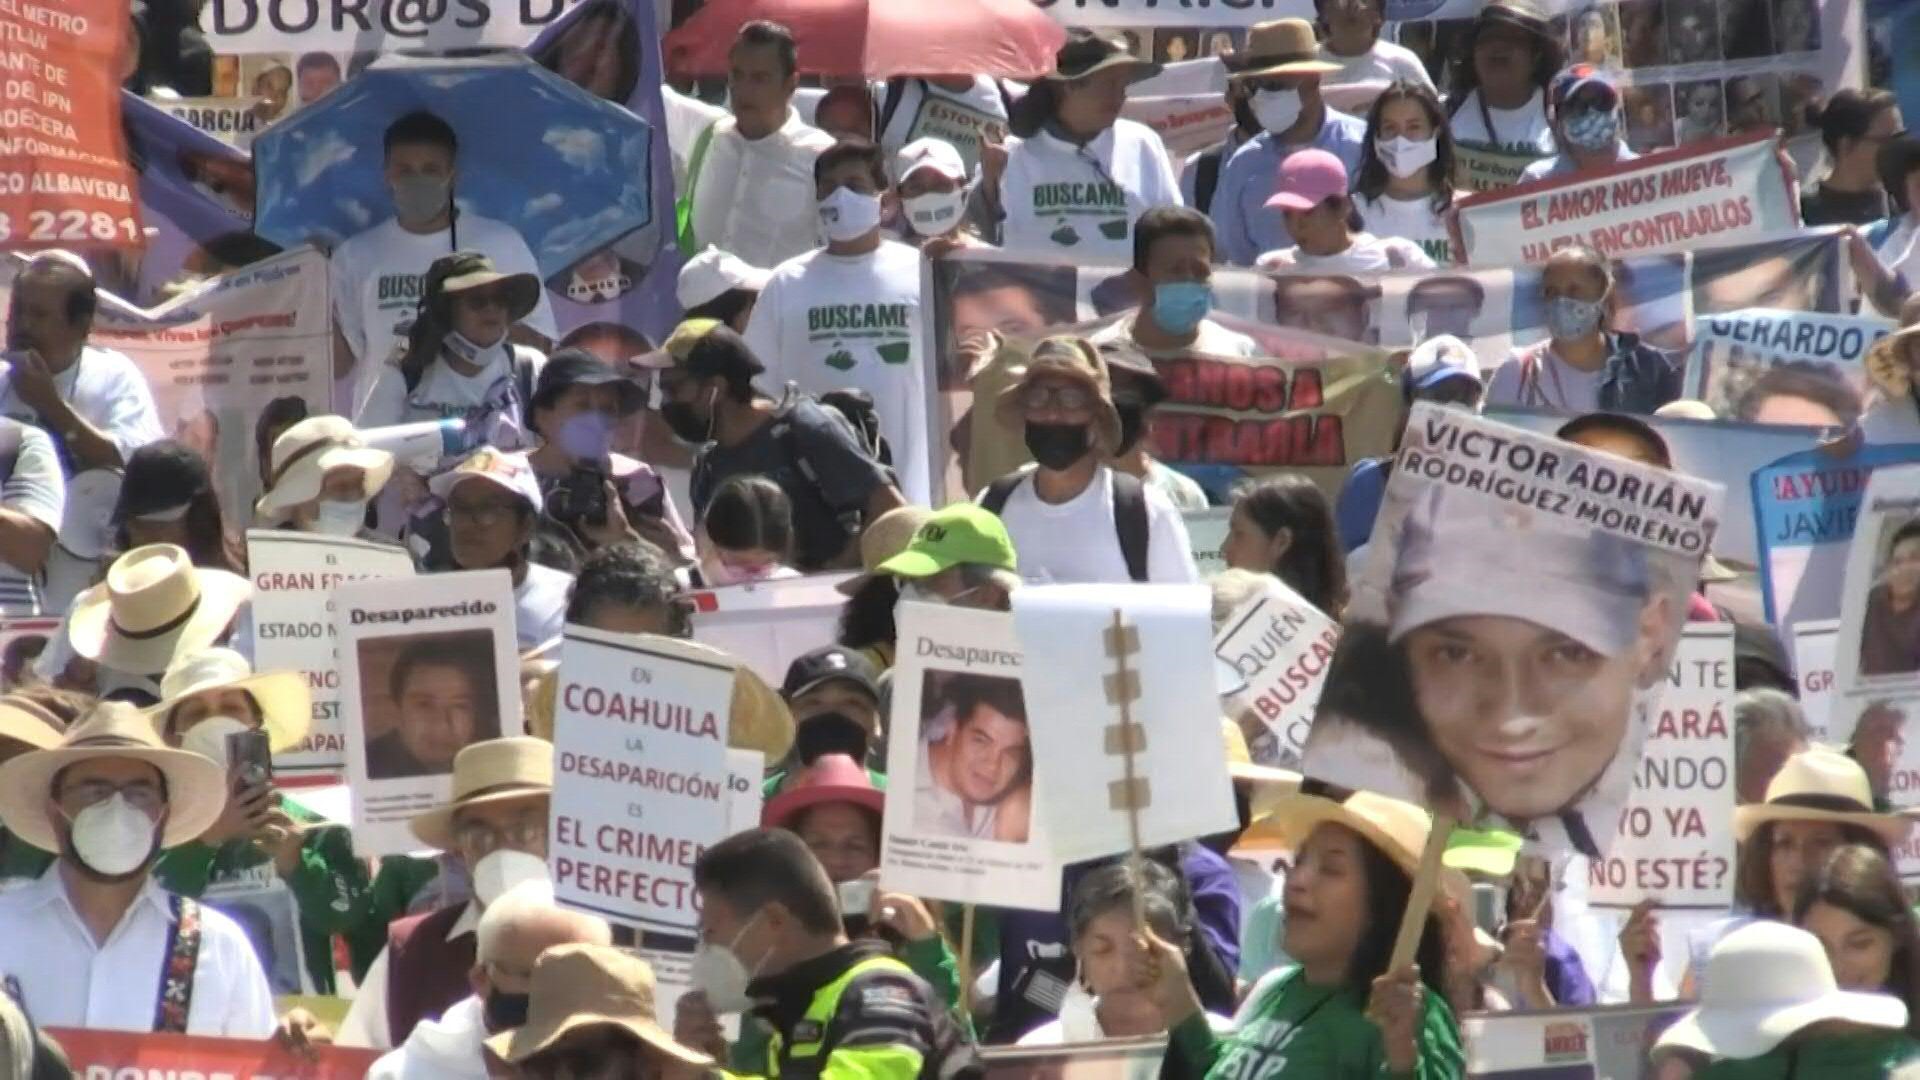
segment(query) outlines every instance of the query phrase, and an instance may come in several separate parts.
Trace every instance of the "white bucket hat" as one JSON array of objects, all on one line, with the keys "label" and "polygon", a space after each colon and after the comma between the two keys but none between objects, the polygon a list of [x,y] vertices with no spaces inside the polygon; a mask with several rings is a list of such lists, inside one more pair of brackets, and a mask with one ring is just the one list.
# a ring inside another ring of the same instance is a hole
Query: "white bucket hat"
[{"label": "white bucket hat", "polygon": [[169,714],[185,699],[203,692],[230,688],[244,691],[251,696],[263,717],[262,728],[267,732],[272,751],[279,753],[299,746],[311,723],[312,701],[303,671],[279,671],[255,674],[248,659],[235,650],[216,646],[180,656],[161,679],[161,702],[148,711],[164,735]]},{"label": "white bucket hat", "polygon": [[366,446],[352,422],[341,416],[326,415],[311,417],[294,424],[275,439],[270,456],[270,475],[267,491],[256,501],[255,511],[263,518],[273,519],[283,515],[287,509],[319,498],[326,473],[337,467],[358,467],[367,474],[366,496],[373,497],[387,484],[395,465],[392,453]]}]

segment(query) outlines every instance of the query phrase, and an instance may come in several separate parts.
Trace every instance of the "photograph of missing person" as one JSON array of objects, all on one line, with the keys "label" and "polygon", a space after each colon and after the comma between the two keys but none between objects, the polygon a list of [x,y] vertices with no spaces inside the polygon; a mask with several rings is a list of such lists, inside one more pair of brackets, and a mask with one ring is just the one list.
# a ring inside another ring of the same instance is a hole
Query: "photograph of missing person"
[{"label": "photograph of missing person", "polygon": [[1887,799],[1893,788],[1893,775],[1901,767],[1906,745],[1904,730],[1909,702],[1905,700],[1871,699],[1858,715],[1846,749],[1849,756],[1859,763],[1868,776],[1870,789],[1876,801]]},{"label": "photograph of missing person", "polygon": [[1485,287],[1473,276],[1437,273],[1422,277],[1411,285],[1406,292],[1406,316],[1413,344],[1444,334],[1470,342],[1474,337],[1474,324],[1481,317],[1487,298]]},{"label": "photograph of missing person", "polygon": [[922,710],[914,796],[914,825],[918,833],[1019,844],[1028,841],[1031,816],[1032,754],[1023,692],[1017,678],[929,670],[922,687]]},{"label": "photograph of missing person", "polygon": [[1859,674],[1864,677],[1902,675],[1920,671],[1920,517],[1887,518],[1875,549],[1878,553],[1860,631]]},{"label": "photograph of missing person", "polygon": [[1864,388],[1848,378],[1846,367],[1807,361],[1772,363],[1752,360],[1729,348],[1727,359],[1716,361],[1707,399],[1718,413],[1744,422],[1832,429],[1850,428],[1863,412]]},{"label": "photograph of missing person", "polygon": [[1378,344],[1379,333],[1374,324],[1373,305],[1381,298],[1381,287],[1346,275],[1283,274],[1275,277],[1273,287],[1274,320],[1277,325],[1365,344]]},{"label": "photograph of missing person", "polygon": [[1160,63],[1175,63],[1198,58],[1199,30],[1163,30],[1154,33],[1153,60]]},{"label": "photograph of missing person", "polygon": [[1770,0],[1720,0],[1721,38],[1726,59],[1755,59],[1771,56],[1773,52],[1772,16]]},{"label": "photograph of missing person", "polygon": [[1622,54],[1621,41],[1617,10],[1613,4],[1586,4],[1557,19],[1564,27],[1569,63],[1587,63],[1604,67],[1619,66]]},{"label": "photograph of missing person", "polygon": [[1624,65],[1629,68],[1642,68],[1664,66],[1667,62],[1667,46],[1664,9],[1661,0],[1624,0],[1617,7],[1622,36]]},{"label": "photograph of missing person", "polygon": [[1671,88],[1668,84],[1657,83],[1652,85],[1625,87],[1623,91],[1627,143],[1635,152],[1643,154],[1674,146],[1674,132]]},{"label": "photograph of missing person", "polygon": [[500,737],[501,727],[492,633],[486,629],[377,637],[359,642],[360,682],[368,778],[378,780],[451,773],[454,756],[467,745]]},{"label": "photograph of missing person", "polygon": [[1203,43],[1205,57],[1223,57],[1233,55],[1239,47],[1238,43],[1244,36],[1244,31],[1238,30],[1212,29],[1205,32]]},{"label": "photograph of missing person", "polygon": [[1674,97],[1677,116],[1676,137],[1678,144],[1686,144],[1715,138],[1725,133],[1723,89],[1719,81],[1712,79],[1674,83]]},{"label": "photograph of missing person", "polygon": [[1754,74],[1731,77],[1724,82],[1724,95],[1728,130],[1732,133],[1752,132],[1779,126],[1778,83],[1772,75]]},{"label": "photograph of missing person", "polygon": [[1719,0],[1667,0],[1666,25],[1669,43],[1668,61],[1674,64],[1706,63],[1721,59]]},{"label": "photograph of missing person", "polygon": [[1817,0],[1773,0],[1773,23],[1775,51],[1779,53],[1813,52],[1821,48],[1820,14]]}]

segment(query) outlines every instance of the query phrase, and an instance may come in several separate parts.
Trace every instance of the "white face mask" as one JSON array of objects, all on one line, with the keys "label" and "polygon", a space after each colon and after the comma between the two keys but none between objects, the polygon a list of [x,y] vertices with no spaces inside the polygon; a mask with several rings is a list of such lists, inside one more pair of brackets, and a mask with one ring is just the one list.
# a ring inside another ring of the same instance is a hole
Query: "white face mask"
[{"label": "white face mask", "polygon": [[903,205],[909,226],[914,233],[924,236],[941,236],[953,231],[961,222],[966,199],[965,188],[946,193],[932,192],[905,199]]},{"label": "white face mask", "polygon": [[117,792],[106,800],[83,809],[71,819],[72,845],[77,856],[86,866],[99,874],[110,877],[124,876],[141,868],[153,852],[156,824]]},{"label": "white face mask", "polygon": [[760,917],[757,913],[740,928],[729,945],[719,945],[702,941],[696,948],[689,970],[690,985],[705,995],[710,1006],[719,1014],[741,1013],[754,1004],[746,989],[757,973],[760,965],[750,971],[734,951],[734,947]]},{"label": "white face mask", "polygon": [[323,499],[318,504],[316,517],[313,524],[313,531],[332,536],[350,537],[356,535],[364,523],[368,499],[345,501]]},{"label": "white face mask", "polygon": [[1103,1038],[1097,1016],[1098,999],[1076,977],[1069,985],[1064,995],[1058,1012],[1063,1042],[1076,1043],[1096,1041]]},{"label": "white face mask", "polygon": [[1299,118],[1303,108],[1298,90],[1287,90],[1263,89],[1254,93],[1250,103],[1251,110],[1266,131],[1277,133],[1287,131]]},{"label": "white face mask", "polygon": [[550,881],[546,861],[525,852],[502,848],[489,853],[476,863],[472,873],[474,894],[484,908],[515,887],[529,881]]},{"label": "white face mask", "polygon": [[818,204],[818,213],[824,235],[832,242],[847,242],[861,238],[878,227],[881,217],[881,197],[876,194],[864,194],[845,187],[839,187]]},{"label": "white face mask", "polygon": [[1431,136],[1423,141],[1397,136],[1390,139],[1375,139],[1375,149],[1382,163],[1394,177],[1402,179],[1410,178],[1423,170],[1435,160],[1437,155],[1437,137]]},{"label": "white face mask", "polygon": [[194,725],[182,735],[181,748],[196,753],[215,762],[225,769],[229,766],[227,739],[232,734],[242,733],[252,730],[245,722],[230,717],[219,716],[206,719]]}]

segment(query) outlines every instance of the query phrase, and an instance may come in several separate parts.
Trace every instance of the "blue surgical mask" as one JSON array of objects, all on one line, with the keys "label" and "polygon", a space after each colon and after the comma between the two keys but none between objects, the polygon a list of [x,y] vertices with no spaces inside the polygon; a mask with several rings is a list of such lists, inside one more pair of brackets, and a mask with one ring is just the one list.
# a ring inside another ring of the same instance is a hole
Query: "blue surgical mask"
[{"label": "blue surgical mask", "polygon": [[1588,301],[1570,297],[1557,297],[1549,300],[1546,310],[1546,324],[1551,338],[1558,340],[1572,340],[1584,338],[1599,326],[1604,308],[1604,300]]},{"label": "blue surgical mask", "polygon": [[1213,307],[1213,295],[1209,282],[1164,282],[1155,286],[1152,312],[1154,324],[1172,334],[1183,335],[1193,331]]},{"label": "blue surgical mask", "polygon": [[1599,152],[1614,146],[1617,141],[1620,128],[1620,121],[1617,113],[1612,110],[1587,109],[1571,114],[1562,126],[1563,135],[1573,147],[1590,152]]}]

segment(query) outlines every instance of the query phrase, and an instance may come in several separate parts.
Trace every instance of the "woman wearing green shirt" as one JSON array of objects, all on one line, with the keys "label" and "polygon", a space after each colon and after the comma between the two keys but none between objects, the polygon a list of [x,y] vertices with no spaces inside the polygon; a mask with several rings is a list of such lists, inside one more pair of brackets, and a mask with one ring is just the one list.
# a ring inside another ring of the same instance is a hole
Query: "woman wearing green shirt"
[{"label": "woman wearing green shirt", "polygon": [[1153,988],[1170,1028],[1169,1054],[1179,1054],[1189,1072],[1223,1080],[1371,1080],[1384,1077],[1455,1080],[1466,1075],[1460,1033],[1442,992],[1445,960],[1441,926],[1429,914],[1414,964],[1388,972],[1390,954],[1431,823],[1424,809],[1362,790],[1343,802],[1301,794],[1280,800],[1270,820],[1292,839],[1297,861],[1286,881],[1284,949],[1298,964],[1267,975],[1248,995],[1229,1033],[1214,1034],[1190,985],[1180,949],[1155,937],[1152,950],[1143,953],[1136,981]]}]

